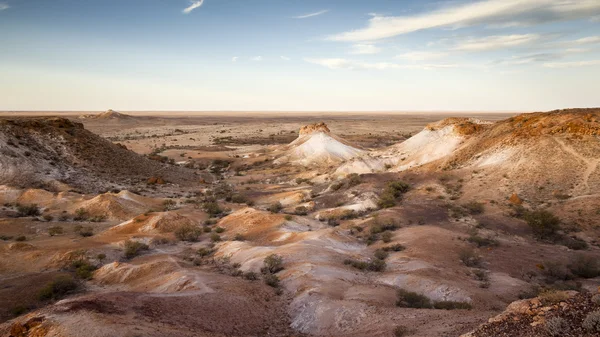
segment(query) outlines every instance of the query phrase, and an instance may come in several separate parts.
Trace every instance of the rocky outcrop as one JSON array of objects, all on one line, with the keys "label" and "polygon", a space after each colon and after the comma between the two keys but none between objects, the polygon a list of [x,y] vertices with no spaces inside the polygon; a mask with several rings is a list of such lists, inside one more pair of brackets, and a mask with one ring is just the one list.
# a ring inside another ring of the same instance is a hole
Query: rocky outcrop
[{"label": "rocky outcrop", "polygon": [[324,132],[329,134],[330,130],[324,122],[319,122],[321,123],[317,123],[306,125],[300,128],[299,134],[300,136],[310,134],[316,132]]}]

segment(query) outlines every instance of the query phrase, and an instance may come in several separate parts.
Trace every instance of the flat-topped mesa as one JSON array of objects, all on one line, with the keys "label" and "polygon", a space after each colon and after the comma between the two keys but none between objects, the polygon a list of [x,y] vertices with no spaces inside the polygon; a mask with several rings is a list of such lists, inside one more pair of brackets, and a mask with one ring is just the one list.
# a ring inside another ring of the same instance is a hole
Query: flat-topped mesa
[{"label": "flat-topped mesa", "polygon": [[330,130],[324,122],[319,122],[321,123],[317,123],[306,125],[300,128],[299,134],[300,136],[310,134],[316,132],[324,132],[329,134]]}]

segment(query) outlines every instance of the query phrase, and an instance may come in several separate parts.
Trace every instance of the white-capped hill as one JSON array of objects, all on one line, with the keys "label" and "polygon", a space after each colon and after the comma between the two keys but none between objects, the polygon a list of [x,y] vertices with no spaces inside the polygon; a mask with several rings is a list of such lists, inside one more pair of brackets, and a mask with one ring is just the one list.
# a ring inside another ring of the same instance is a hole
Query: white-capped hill
[{"label": "white-capped hill", "polygon": [[365,153],[365,151],[354,147],[344,140],[330,133],[329,129],[325,123],[317,123],[302,127],[298,138],[284,148],[284,153],[275,162],[290,162],[305,165],[317,165],[339,163],[353,158]]}]

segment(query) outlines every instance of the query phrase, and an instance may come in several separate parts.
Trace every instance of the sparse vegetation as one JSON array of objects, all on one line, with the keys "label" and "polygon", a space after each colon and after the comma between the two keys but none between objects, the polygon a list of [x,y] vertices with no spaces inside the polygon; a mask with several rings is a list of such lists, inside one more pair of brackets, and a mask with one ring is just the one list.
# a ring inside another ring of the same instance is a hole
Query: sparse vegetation
[{"label": "sparse vegetation", "polygon": [[266,209],[272,213],[279,213],[283,208],[282,204],[279,202],[277,202],[272,204]]},{"label": "sparse vegetation", "polygon": [[272,274],[268,273],[269,274],[265,274],[263,277],[265,284],[266,284],[274,288],[278,288],[280,285],[280,280],[277,275]]},{"label": "sparse vegetation", "polygon": [[180,225],[175,229],[174,234],[176,238],[182,241],[194,242],[198,241],[199,238],[202,232],[201,228],[189,223],[185,223]]},{"label": "sparse vegetation", "polygon": [[212,233],[210,237],[211,241],[214,242],[220,242],[222,240],[219,234],[215,233]]},{"label": "sparse vegetation", "polygon": [[431,301],[428,297],[420,294],[402,289],[397,289],[397,295],[396,306],[410,308],[426,308],[428,309],[433,308]]},{"label": "sparse vegetation", "polygon": [[460,251],[459,256],[464,265],[468,267],[480,267],[482,263],[482,260],[476,252],[472,249],[465,248]]},{"label": "sparse vegetation", "polygon": [[142,251],[149,250],[149,246],[146,244],[141,242],[129,240],[127,240],[124,245],[124,254],[127,259],[131,259],[141,254]]},{"label": "sparse vegetation", "polygon": [[582,326],[584,329],[591,333],[600,333],[600,310],[598,310],[588,314],[584,320]]},{"label": "sparse vegetation", "polygon": [[21,217],[33,217],[41,215],[41,213],[39,207],[35,204],[27,205],[23,205],[17,204],[17,208],[18,216]]},{"label": "sparse vegetation", "polygon": [[400,181],[392,181],[394,182],[389,182],[380,197],[377,205],[381,208],[386,208],[395,207],[397,200],[401,199],[402,195],[410,190],[410,185],[404,182]]},{"label": "sparse vegetation", "polygon": [[535,211],[525,213],[525,219],[532,230],[535,236],[540,239],[551,239],[555,238],[557,232],[560,228],[560,219],[553,214],[548,211],[545,210]]},{"label": "sparse vegetation", "polygon": [[38,292],[38,299],[43,301],[50,300],[57,300],[62,298],[69,294],[74,292],[79,289],[79,283],[71,276],[66,275],[62,275],[57,277]]},{"label": "sparse vegetation", "polygon": [[284,269],[283,266],[283,260],[281,256],[275,254],[271,254],[264,259],[264,267],[260,270],[265,274],[269,273],[274,274]]},{"label": "sparse vegetation", "polygon": [[464,203],[463,207],[469,214],[473,215],[482,214],[485,210],[484,204],[479,202],[473,201],[470,202],[465,204]]},{"label": "sparse vegetation", "polygon": [[555,337],[564,336],[568,335],[570,329],[568,324],[566,320],[561,317],[553,317],[545,321],[545,329],[550,335]]},{"label": "sparse vegetation", "polygon": [[92,278],[93,270],[94,272],[97,268],[93,265],[88,262],[90,261],[84,260],[77,260],[72,263],[71,267],[75,270],[75,275],[76,273],[77,277],[85,280],[88,280]]}]

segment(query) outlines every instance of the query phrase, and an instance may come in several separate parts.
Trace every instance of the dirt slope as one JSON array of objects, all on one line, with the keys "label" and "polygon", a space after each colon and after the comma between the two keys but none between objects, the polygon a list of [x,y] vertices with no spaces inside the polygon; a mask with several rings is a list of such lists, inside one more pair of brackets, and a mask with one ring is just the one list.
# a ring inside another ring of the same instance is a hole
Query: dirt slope
[{"label": "dirt slope", "polygon": [[95,192],[114,187],[125,187],[145,180],[152,176],[161,175],[165,180],[175,183],[189,183],[195,180],[192,173],[182,168],[165,166],[112,143],[84,129],[83,125],[63,118],[25,118],[21,119],[0,119],[0,183],[18,187],[39,187],[57,190],[65,189],[67,185],[88,192]]}]

